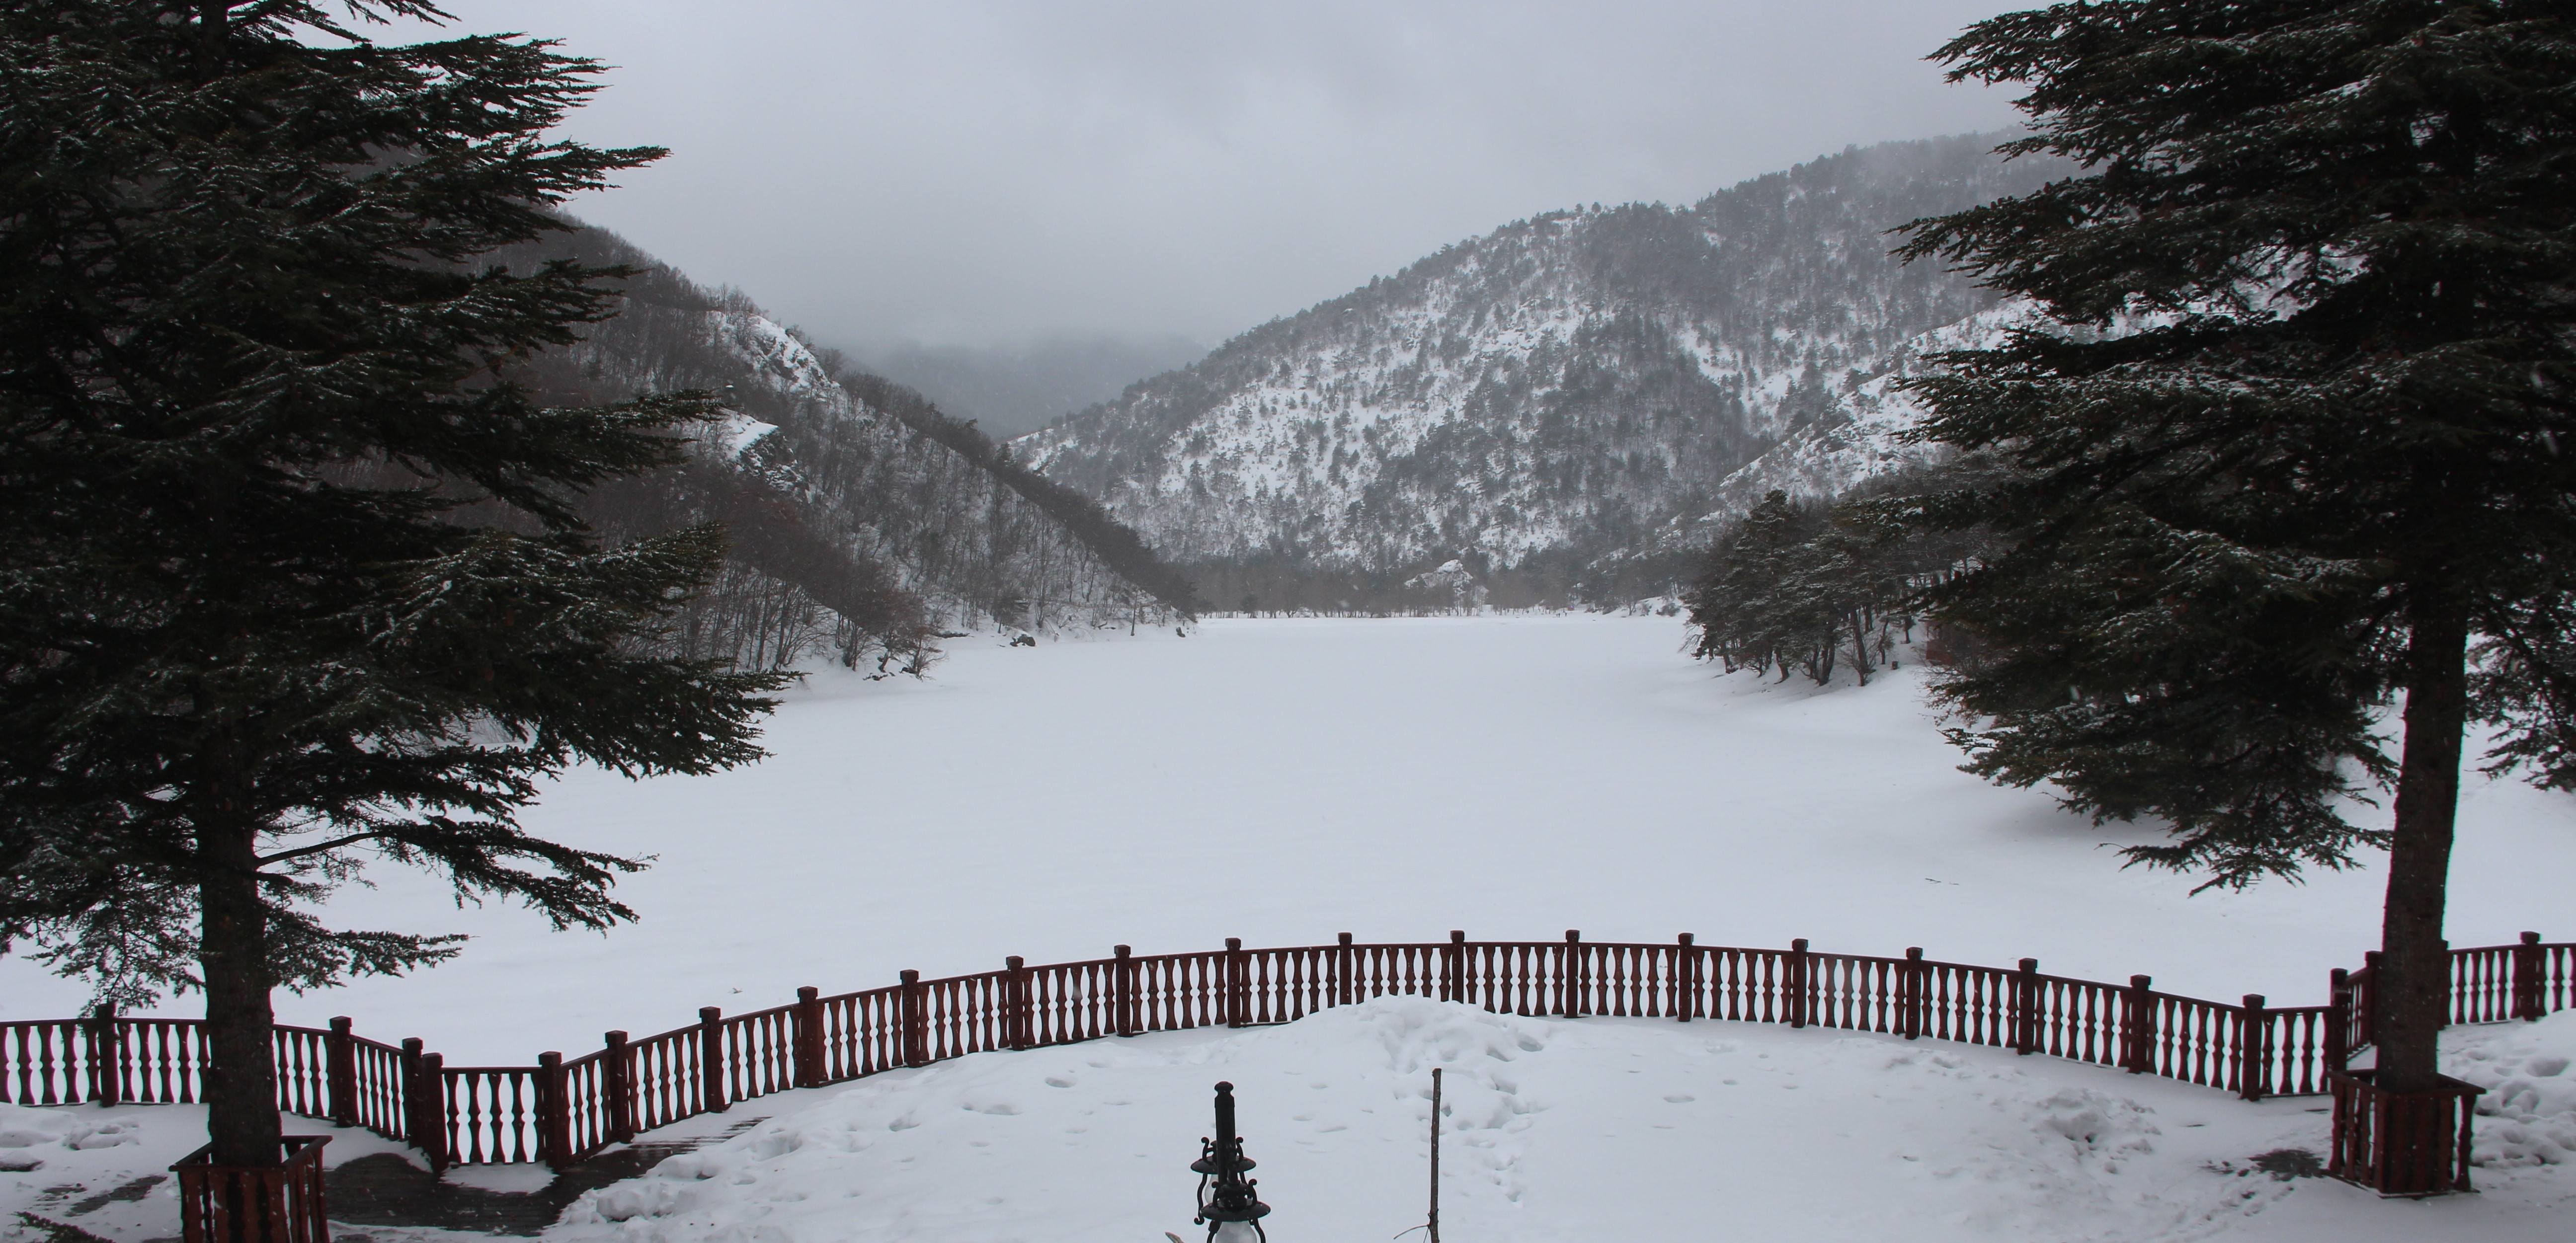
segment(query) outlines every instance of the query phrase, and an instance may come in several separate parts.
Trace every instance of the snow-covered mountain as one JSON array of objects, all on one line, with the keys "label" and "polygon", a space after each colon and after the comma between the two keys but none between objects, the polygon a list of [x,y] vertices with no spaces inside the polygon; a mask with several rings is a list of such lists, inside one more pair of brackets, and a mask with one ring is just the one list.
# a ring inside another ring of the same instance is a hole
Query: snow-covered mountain
[{"label": "snow-covered mountain", "polygon": [[1003,627],[1045,632],[1165,624],[1190,605],[1189,585],[1088,498],[1024,469],[995,443],[906,388],[845,366],[739,294],[711,292],[604,231],[584,229],[498,256],[516,264],[566,256],[632,268],[620,315],[588,329],[585,340],[532,359],[519,381],[565,402],[616,402],[640,393],[696,390],[719,395],[727,413],[693,432],[691,460],[679,470],[615,482],[591,493],[585,514],[612,537],[706,521],[724,522],[734,543],[724,576],[682,616],[676,637],[690,652],[761,665],[787,663],[818,649],[906,664],[938,632]]},{"label": "snow-covered mountain", "polygon": [[1258,563],[1396,583],[1454,559],[1491,587],[1495,604],[1650,593],[1652,585],[1605,580],[1604,567],[1637,564],[1677,527],[1741,505],[1753,482],[1814,491],[1892,451],[1884,442],[1857,451],[1844,429],[1880,398],[1869,390],[1934,332],[1992,307],[1992,297],[1935,264],[1900,265],[1887,256],[1891,227],[2039,185],[2057,166],[1993,158],[1994,134],[1856,148],[1725,190],[1685,208],[1633,204],[1548,213],[1449,248],[1342,297],[1243,334],[1205,358],[1014,443],[1048,474],[1094,493],[1166,555],[1191,566],[1224,604],[1228,570]]},{"label": "snow-covered mountain", "polygon": [[1819,416],[1802,422],[1768,450],[1719,482],[1711,509],[1694,520],[1679,520],[1650,546],[1673,544],[1677,532],[1703,531],[1756,505],[1769,491],[1784,491],[1794,499],[1826,499],[1842,494],[1863,480],[1933,460],[1936,449],[1905,441],[1900,435],[1925,412],[1919,402],[1896,384],[1922,366],[1926,356],[1948,351],[1995,348],[2013,327],[2035,324],[2038,317],[2029,302],[2012,300],[1904,341],[1883,359],[1873,375],[1834,394]]}]

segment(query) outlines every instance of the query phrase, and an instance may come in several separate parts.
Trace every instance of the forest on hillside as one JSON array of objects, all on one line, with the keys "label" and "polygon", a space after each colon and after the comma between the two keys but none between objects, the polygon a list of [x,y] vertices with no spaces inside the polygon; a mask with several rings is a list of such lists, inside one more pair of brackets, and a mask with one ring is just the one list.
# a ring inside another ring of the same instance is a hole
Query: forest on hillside
[{"label": "forest on hillside", "polygon": [[603,229],[585,228],[495,254],[495,261],[523,269],[561,257],[628,267],[620,314],[588,328],[581,344],[534,354],[512,378],[549,399],[573,405],[617,401],[648,392],[700,391],[716,398],[726,414],[694,431],[691,454],[678,470],[608,482],[582,498],[584,516],[613,539],[702,522],[723,523],[733,547],[721,577],[683,609],[670,637],[681,652],[760,668],[785,667],[818,652],[876,673],[923,671],[943,639],[986,627],[1045,632],[1168,625],[1197,611],[1190,584],[1093,501],[1023,467],[1004,447],[905,387],[859,370],[771,320],[741,292],[703,288]]}]

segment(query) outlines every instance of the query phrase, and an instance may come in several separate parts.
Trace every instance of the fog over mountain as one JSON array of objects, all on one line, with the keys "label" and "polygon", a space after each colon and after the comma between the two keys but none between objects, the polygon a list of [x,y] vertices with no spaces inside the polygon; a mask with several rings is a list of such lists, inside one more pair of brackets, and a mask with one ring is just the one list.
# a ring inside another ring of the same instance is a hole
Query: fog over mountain
[{"label": "fog over mountain", "polygon": [[976,421],[987,434],[1008,437],[1030,432],[1070,413],[1111,398],[1141,379],[1194,361],[1208,352],[1205,343],[1174,335],[1133,337],[1096,334],[1058,336],[1031,343],[998,346],[928,345],[915,341],[855,345],[845,351],[864,368],[921,392],[953,417]]},{"label": "fog over mountain", "polygon": [[[1218,341],[1311,304],[1385,317],[1369,330],[1372,355],[1415,314],[1435,339],[1410,346],[1423,401],[1460,415],[1521,384],[1562,397],[1553,415],[1522,407],[1504,420],[1565,417],[1592,442],[1535,474],[1454,442],[1481,414],[1437,434],[1391,414],[1375,444],[1308,436],[1276,454],[1279,469],[1322,467],[1322,491],[1265,475],[1239,478],[1262,518],[1212,511],[1147,515],[1137,474],[1113,502],[1181,555],[1218,560],[1214,591],[1255,561],[1410,581],[1457,558],[1468,575],[1536,599],[1588,598],[1587,576],[1720,495],[1722,478],[1801,430],[1777,414],[1842,398],[1852,370],[1889,366],[1889,332],[1921,319],[1862,306],[1865,341],[1783,320],[1816,365],[1698,332],[1724,299],[1706,274],[1681,273],[1673,289],[1604,285],[1601,315],[1582,303],[1589,263],[1642,273],[1671,258],[1707,192],[1857,141],[1916,140],[2010,123],[2009,91],[1949,83],[1927,55],[1993,8],[1981,0],[1613,1],[1576,10],[1524,0],[1209,6],[1178,0],[1109,0],[1085,7],[985,0],[953,4],[697,5],[667,0],[449,1],[452,25],[384,36],[528,29],[612,67],[601,91],[567,116],[564,136],[605,146],[666,145],[669,156],[567,206],[712,286],[751,291],[777,322],[923,392],[946,416],[1007,437],[1092,402],[1130,409],[1128,384],[1186,363],[1174,340]],[[1137,447],[1050,441],[1048,463],[1105,496]],[[1509,316],[1451,317],[1520,278],[1481,266],[1513,248],[1541,274],[1527,294],[1564,315],[1547,328],[1512,294]],[[1643,433],[1574,413],[1587,375],[1608,385],[1581,400],[1646,419],[1653,373],[1671,378],[1660,422]],[[1429,301],[1404,312],[1335,296],[1401,270]],[[1507,347],[1494,332],[1534,332],[1508,373],[1440,351]],[[1331,373],[1383,396],[1395,374]],[[1445,274],[1415,260],[1436,252],[1473,262]],[[1701,353],[1698,370],[1632,353]],[[1458,244],[1517,218],[1523,233]],[[1200,487],[1226,476],[1199,460]]]},{"label": "fog over mountain", "polygon": [[[1067,334],[1219,340],[1344,291],[1497,223],[1581,202],[1691,201],[1713,189],[1855,142],[1927,137],[2009,123],[2008,92],[1947,83],[1926,54],[1998,6],[1990,0],[1609,0],[1577,7],[1529,0],[1338,0],[1229,4],[1166,0],[779,3],[775,0],[441,0],[457,31],[523,30],[610,65],[603,89],[565,119],[565,136],[606,146],[663,145],[670,156],[568,206],[708,284],[743,289],[821,343],[849,349],[883,341],[997,347]],[[395,41],[438,34],[406,27],[379,36]]]}]

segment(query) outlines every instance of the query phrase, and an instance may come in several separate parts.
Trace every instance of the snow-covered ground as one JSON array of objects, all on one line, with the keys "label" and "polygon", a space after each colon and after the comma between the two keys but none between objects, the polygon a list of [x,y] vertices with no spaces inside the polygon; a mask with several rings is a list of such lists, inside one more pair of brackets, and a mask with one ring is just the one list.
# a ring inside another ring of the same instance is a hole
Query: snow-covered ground
[{"label": "snow-covered ground", "polygon": [[[1231,934],[1256,945],[1446,937],[1668,939],[1816,947],[2002,964],[2036,954],[2047,971],[2291,1005],[2322,1001],[2325,972],[2375,942],[2381,878],[2374,869],[2191,898],[2187,879],[2120,868],[2113,850],[2149,831],[2070,818],[2044,792],[2000,790],[1957,772],[1909,670],[1827,691],[1718,676],[1680,656],[1684,629],[1670,618],[1218,620],[1190,635],[1011,648],[964,640],[926,684],[821,673],[773,719],[769,762],[730,774],[636,784],[589,771],[565,778],[527,821],[540,834],[659,858],[621,890],[645,921],[604,936],[552,933],[518,909],[456,909],[433,885],[388,868],[332,905],[341,924],[476,934],[463,959],[418,976],[279,1001],[290,1023],[347,1014],[380,1040],[420,1035],[457,1065],[587,1049],[610,1027],[641,1034],[689,1023],[700,1005],[765,1008],[810,983],[831,992],[997,966],[1013,952],[1034,962],[1212,947]],[[2318,1142],[2317,1100],[2244,1106],[2216,1092],[1970,1049],[1724,1025],[1492,1020],[1396,1001],[1267,1031],[1164,1036],[955,1063],[750,1105],[775,1121],[698,1159],[716,1178],[663,1182],[706,1208],[561,1231],[821,1242],[844,1237],[1152,1239],[1187,1222],[1155,1197],[1181,1196],[1213,1080],[1245,1084],[1246,1131],[1289,1242],[1411,1225],[1426,1048],[1461,1049],[1452,1237],[1545,1239],[1750,1229],[1786,1238],[1960,1237],[2175,1238],[2339,1227],[2342,1217],[2480,1223],[2478,1237],[2521,1238],[2518,1214],[2570,1205],[2562,1167],[2493,1173],[2476,1208],[2379,1207],[2316,1181],[2222,1180],[2200,1166]],[[2464,800],[2449,930],[2456,945],[2576,933],[2576,800],[2473,778]],[[2478,1063],[2527,1082],[2530,1109],[2483,1126],[2565,1127],[2570,1080],[2531,1069],[2576,1051],[2559,1043]],[[0,963],[0,1018],[69,1015],[86,994],[15,959]],[[2541,1039],[2512,1027],[2463,1039]]]},{"label": "snow-covered ground", "polygon": [[[2326,1120],[2313,1097],[2244,1104],[2220,1092],[2049,1059],[1925,1041],[1730,1024],[1510,1018],[1418,998],[1386,998],[1276,1028],[1171,1034],[961,1060],[748,1103],[699,1130],[761,1117],[741,1133],[573,1202],[549,1243],[1146,1243],[1174,1230],[1188,1239],[1194,1160],[1215,1080],[1235,1083],[1244,1137],[1277,1242],[1386,1239],[1425,1217],[1430,1068],[1444,1068],[1442,1221],[1445,1237],[1484,1243],[1741,1237],[1793,1243],[1995,1240],[2564,1243],[2576,1197],[2575,1012],[2542,1023],[2453,1030],[2448,1059],[2506,1106],[2481,1124],[2480,1195],[2425,1203],[2393,1202],[2298,1170],[2286,1153],[2322,1153]],[[166,1234],[176,1213],[166,1183],[70,1217],[94,1190],[43,1198],[44,1187],[129,1187],[197,1143],[194,1109],[18,1110],[0,1105],[0,1157],[41,1158],[44,1170],[0,1176],[0,1207],[27,1206],[119,1240]],[[339,1132],[327,1152],[338,1159],[386,1148],[369,1137]],[[431,1243],[432,1232],[362,1228],[379,1243]],[[495,1189],[533,1185],[495,1170],[468,1176]]]},{"label": "snow-covered ground", "polygon": [[[770,1122],[575,1204],[549,1237],[564,1243],[684,1243],[704,1239],[1113,1243],[1187,1229],[1192,1160],[1217,1079],[1235,1084],[1244,1136],[1278,1242],[1385,1239],[1425,1218],[1430,1068],[1444,1067],[1442,1227],[1445,1237],[1479,1242],[1739,1238],[1791,1241],[2178,1240],[2567,1240],[2576,1187],[2564,1164],[2479,1170],[2484,1195],[2470,1202],[2382,1205],[2374,1195],[2320,1179],[2277,1179],[2248,1160],[2289,1148],[2322,1153],[2326,1121],[2313,1098],[2243,1104],[2221,1093],[2038,1058],[1938,1043],[1744,1025],[1510,1018],[1418,998],[1385,998],[1278,1028],[1219,1034],[1182,1033],[953,1062],[778,1102]],[[2576,1041],[2576,1012],[2534,1030],[2462,1032],[2455,1058],[2559,1088]],[[2576,1111],[2559,1091],[2529,1125],[2519,1150],[2564,1163],[2576,1154]]]}]

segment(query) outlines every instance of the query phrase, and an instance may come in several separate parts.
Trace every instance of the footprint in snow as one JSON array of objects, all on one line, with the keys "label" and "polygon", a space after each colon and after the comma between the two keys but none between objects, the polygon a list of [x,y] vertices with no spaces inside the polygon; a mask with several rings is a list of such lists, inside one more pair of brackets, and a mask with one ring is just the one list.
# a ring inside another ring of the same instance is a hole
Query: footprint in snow
[{"label": "footprint in snow", "polygon": [[1076,1081],[1068,1076],[1046,1076],[1043,1081],[1048,1086],[1058,1088],[1070,1088],[1076,1086]]},{"label": "footprint in snow", "polygon": [[1669,1103],[1679,1104],[1693,1102],[1696,1098],[1692,1095],[1685,1093],[1674,1093],[1664,1096],[1663,1100]]}]

